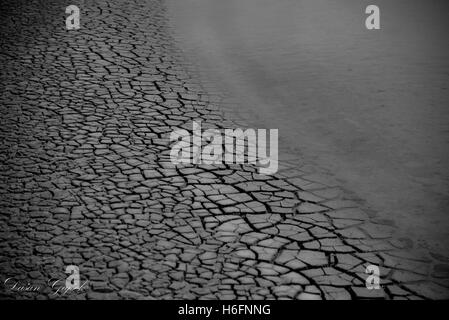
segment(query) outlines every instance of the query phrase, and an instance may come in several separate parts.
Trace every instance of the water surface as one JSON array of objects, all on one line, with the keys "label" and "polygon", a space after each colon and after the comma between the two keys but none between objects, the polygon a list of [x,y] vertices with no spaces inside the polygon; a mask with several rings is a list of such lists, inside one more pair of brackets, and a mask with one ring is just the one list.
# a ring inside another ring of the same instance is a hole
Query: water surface
[{"label": "water surface", "polygon": [[[332,0],[169,0],[169,11],[177,34],[183,46],[193,59],[240,102],[236,112],[242,111],[251,113],[255,123],[264,127],[279,128],[281,142],[322,167],[331,170],[346,188],[354,192],[383,218],[392,220],[412,237],[440,252],[449,252],[449,136],[448,132],[449,116],[449,47],[447,42],[449,5],[446,1],[402,0],[388,1]],[[371,31],[365,29],[365,9],[368,4],[377,4],[381,11],[381,30]]]}]

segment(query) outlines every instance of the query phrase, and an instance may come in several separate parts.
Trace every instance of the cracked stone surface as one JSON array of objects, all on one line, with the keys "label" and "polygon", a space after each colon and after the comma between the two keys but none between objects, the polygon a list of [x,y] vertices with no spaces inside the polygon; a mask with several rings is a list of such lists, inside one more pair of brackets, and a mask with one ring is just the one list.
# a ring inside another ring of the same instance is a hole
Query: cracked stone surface
[{"label": "cracked stone surface", "polygon": [[[220,94],[204,88],[171,36],[163,0],[130,1],[100,0],[76,3],[81,9],[81,30],[65,31],[65,3],[61,1],[5,1],[0,12],[1,19],[0,178],[0,250],[1,298],[135,299],[427,299],[448,298],[449,265],[445,258],[411,250],[409,240],[394,238],[394,227],[370,216],[329,177],[291,157],[285,156],[276,175],[262,176],[253,165],[191,165],[175,166],[171,163],[169,134],[176,128],[191,129],[193,120],[214,128],[233,128],[239,124],[225,113]],[[25,283],[64,277],[65,265],[79,265],[82,279],[88,279],[89,287],[85,292],[56,297],[50,287],[33,293],[7,290],[2,282],[9,277]],[[380,266],[382,287],[378,290],[365,289],[366,268],[370,263]]]}]

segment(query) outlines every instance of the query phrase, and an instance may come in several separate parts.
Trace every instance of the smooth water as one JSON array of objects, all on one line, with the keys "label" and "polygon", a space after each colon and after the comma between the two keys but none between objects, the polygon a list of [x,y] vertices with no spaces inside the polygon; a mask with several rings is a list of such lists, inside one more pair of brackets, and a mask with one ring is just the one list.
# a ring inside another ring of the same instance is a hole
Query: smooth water
[{"label": "smooth water", "polygon": [[[449,253],[449,46],[448,42],[449,8],[447,1],[405,0],[386,1],[334,0],[169,0],[169,10],[176,33],[186,51],[205,70],[215,77],[240,103],[236,112],[243,111],[252,114],[254,122],[264,127],[278,128],[282,143],[306,156],[312,161],[329,170],[350,190],[354,192],[383,218],[392,220],[409,234],[439,252]],[[377,4],[381,11],[381,30],[366,30],[365,25],[365,9],[368,4]]]}]

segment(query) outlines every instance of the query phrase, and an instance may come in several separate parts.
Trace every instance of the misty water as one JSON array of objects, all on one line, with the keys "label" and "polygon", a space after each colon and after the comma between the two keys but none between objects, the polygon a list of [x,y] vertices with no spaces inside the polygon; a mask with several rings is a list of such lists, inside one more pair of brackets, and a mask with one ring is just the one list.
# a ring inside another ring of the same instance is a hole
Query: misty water
[{"label": "misty water", "polygon": [[[279,128],[280,142],[318,166],[330,170],[343,185],[366,202],[366,206],[377,212],[380,218],[391,220],[412,238],[435,251],[447,254],[449,249],[449,165],[449,88],[448,5],[446,1],[402,0],[388,1],[332,0],[169,0],[169,11],[176,36],[188,56],[213,77],[239,102],[235,112],[250,113],[255,124],[267,128]],[[377,4],[381,11],[381,30],[367,30],[365,26],[365,9],[368,4]]]}]

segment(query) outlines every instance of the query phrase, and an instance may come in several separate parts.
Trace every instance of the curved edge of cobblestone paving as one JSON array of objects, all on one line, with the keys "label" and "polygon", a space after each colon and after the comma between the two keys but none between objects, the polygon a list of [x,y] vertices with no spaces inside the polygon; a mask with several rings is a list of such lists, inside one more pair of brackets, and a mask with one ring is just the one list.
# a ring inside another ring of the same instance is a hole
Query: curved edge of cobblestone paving
[{"label": "curved edge of cobblestone paving", "polygon": [[[252,165],[187,166],[175,168],[169,160],[170,145],[167,135],[176,127],[191,128],[192,121],[199,120],[218,128],[235,128],[235,121],[225,117],[219,99],[202,89],[167,30],[164,2],[160,0],[132,1],[124,4],[114,1],[94,1],[83,4],[86,15],[82,28],[75,33],[64,31],[60,1],[52,0],[43,4],[38,1],[10,1],[0,14],[3,21],[0,58],[4,67],[1,76],[1,95],[0,209],[0,267],[1,275],[24,281],[65,277],[64,266],[71,264],[79,266],[82,278],[89,279],[89,290],[75,295],[55,296],[49,287],[37,292],[11,292],[2,287],[0,298],[139,299],[348,299],[369,298],[414,299],[447,297],[448,287],[445,264],[440,269],[427,254],[410,254],[406,242],[392,239],[393,229],[370,218],[354,201],[348,200],[338,185],[318,174],[309,166],[298,166],[298,158],[281,160],[279,173],[271,177],[258,175]],[[383,289],[367,291],[365,268],[368,264],[380,265]],[[29,27],[30,20],[40,22],[37,27]],[[17,33],[16,25],[24,26]]]}]

